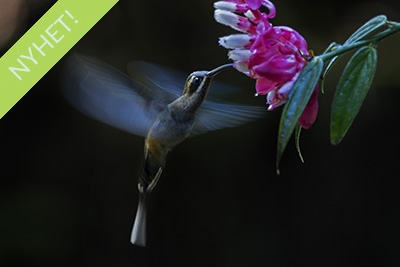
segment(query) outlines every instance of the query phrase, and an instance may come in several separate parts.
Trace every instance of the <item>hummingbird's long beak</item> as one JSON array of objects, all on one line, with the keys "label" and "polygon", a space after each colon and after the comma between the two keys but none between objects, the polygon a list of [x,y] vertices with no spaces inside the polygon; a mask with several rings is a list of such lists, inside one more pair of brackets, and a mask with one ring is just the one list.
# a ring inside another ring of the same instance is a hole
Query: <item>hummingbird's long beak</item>
[{"label": "hummingbird's long beak", "polygon": [[233,66],[232,62],[231,64],[226,64],[218,67],[208,72],[207,71],[207,76],[211,78],[212,77],[213,77],[220,72],[229,68],[233,67]]}]

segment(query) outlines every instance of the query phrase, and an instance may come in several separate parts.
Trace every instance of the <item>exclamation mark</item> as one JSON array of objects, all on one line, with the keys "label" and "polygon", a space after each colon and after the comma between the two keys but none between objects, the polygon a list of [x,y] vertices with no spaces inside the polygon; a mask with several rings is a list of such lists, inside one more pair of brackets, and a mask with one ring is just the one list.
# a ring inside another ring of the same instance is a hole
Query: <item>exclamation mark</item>
[{"label": "exclamation mark", "polygon": [[[66,9],[65,12],[71,19],[75,19],[74,18]],[[78,20],[75,20],[75,23],[78,23]]]}]

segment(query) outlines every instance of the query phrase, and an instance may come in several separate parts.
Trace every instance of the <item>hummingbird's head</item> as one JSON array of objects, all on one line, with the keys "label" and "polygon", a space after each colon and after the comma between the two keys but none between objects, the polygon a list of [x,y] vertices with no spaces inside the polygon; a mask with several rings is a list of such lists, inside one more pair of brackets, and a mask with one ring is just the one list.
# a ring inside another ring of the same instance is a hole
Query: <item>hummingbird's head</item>
[{"label": "hummingbird's head", "polygon": [[203,102],[207,94],[212,80],[215,75],[224,70],[233,66],[233,64],[226,64],[214,69],[210,71],[196,71],[189,75],[186,81],[184,89],[182,96],[176,99],[176,100],[169,104],[169,108],[175,111],[174,114],[178,114],[182,120],[191,120],[196,112]]},{"label": "hummingbird's head", "polygon": [[210,71],[196,71],[190,74],[187,79],[185,85],[183,93],[183,95],[188,96],[188,97],[197,95],[202,96],[203,96],[203,99],[207,93],[211,83],[212,79],[220,72],[233,66],[233,64],[227,64],[216,68]]}]

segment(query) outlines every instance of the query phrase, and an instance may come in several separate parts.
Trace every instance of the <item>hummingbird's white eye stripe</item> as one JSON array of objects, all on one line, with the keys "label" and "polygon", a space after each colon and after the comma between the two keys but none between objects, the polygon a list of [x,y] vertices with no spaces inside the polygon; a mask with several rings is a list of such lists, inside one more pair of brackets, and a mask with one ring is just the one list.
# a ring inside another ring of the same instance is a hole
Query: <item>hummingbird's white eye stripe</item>
[{"label": "hummingbird's white eye stripe", "polygon": [[188,92],[191,94],[195,92],[199,87],[201,84],[204,78],[194,75],[189,79],[189,83],[187,84],[188,88]]}]

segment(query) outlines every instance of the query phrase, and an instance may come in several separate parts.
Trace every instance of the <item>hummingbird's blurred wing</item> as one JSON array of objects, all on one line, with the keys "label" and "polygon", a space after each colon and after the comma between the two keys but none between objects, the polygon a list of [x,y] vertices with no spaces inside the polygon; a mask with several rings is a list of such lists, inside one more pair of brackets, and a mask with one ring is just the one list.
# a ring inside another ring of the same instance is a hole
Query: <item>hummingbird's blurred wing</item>
[{"label": "hummingbird's blurred wing", "polygon": [[242,105],[231,104],[214,102],[215,101],[205,101],[201,107],[198,111],[196,115],[191,135],[195,135],[210,131],[216,130],[229,127],[235,127],[245,123],[265,116],[266,112],[266,108],[262,107]]},{"label": "hummingbird's blurred wing", "polygon": [[188,77],[189,73],[186,75],[182,72],[172,69],[164,67],[158,66],[158,65],[142,61],[133,61],[129,62],[127,67],[129,75],[135,80],[145,85],[150,88],[161,88],[168,94],[175,95],[175,99],[180,96],[181,96],[185,85],[186,78]]},{"label": "hummingbird's blurred wing", "polygon": [[128,76],[111,66],[105,63],[88,56],[78,55],[74,54],[67,60],[62,79],[62,91],[67,100],[76,108],[84,114],[107,124],[128,132],[141,136],[146,136],[150,128],[160,113],[167,108],[167,104],[174,99],[173,95],[167,96],[162,90],[155,88],[151,89],[133,80]]}]

